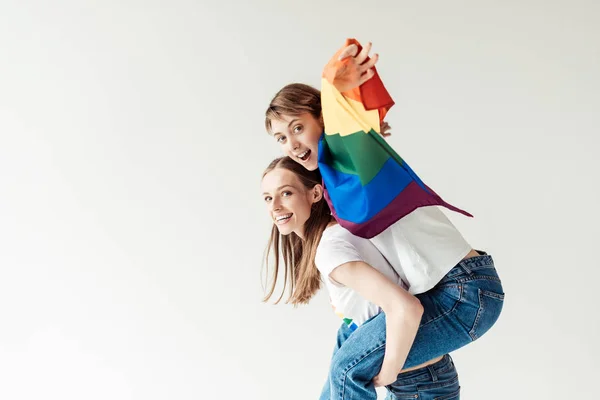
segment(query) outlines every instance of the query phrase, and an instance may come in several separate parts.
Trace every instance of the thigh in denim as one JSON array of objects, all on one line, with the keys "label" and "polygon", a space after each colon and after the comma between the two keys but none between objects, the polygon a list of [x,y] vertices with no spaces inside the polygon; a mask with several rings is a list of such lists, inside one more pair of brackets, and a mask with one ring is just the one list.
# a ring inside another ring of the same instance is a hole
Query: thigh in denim
[{"label": "thigh in denim", "polygon": [[332,357],[328,382],[330,386],[329,390],[324,390],[323,393],[328,393],[332,399],[345,398],[376,398],[376,393],[371,381],[381,368],[385,351],[386,329],[385,313],[381,313],[366,322],[348,336],[344,330],[338,337],[338,345],[343,340]]},{"label": "thigh in denim", "polygon": [[501,283],[496,271],[491,256],[484,255],[464,260],[455,267],[430,291],[417,295],[424,308],[424,312],[419,330],[409,354],[404,368],[409,368],[439,356],[456,350],[472,342],[488,331],[498,318],[502,308],[504,295]]}]

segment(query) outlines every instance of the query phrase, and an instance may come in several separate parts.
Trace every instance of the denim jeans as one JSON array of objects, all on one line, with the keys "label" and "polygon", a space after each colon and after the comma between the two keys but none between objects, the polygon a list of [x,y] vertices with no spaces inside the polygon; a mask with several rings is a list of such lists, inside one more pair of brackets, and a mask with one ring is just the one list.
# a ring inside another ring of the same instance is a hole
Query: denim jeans
[{"label": "denim jeans", "polygon": [[412,371],[400,374],[397,381],[391,385],[387,385],[388,393],[385,400],[406,400],[410,399],[431,400],[458,400],[460,397],[460,386],[457,372],[453,362],[449,355],[445,355],[443,359],[429,366]]},{"label": "denim jeans", "polygon": [[[460,348],[477,339],[490,329],[501,313],[504,297],[503,289],[491,256],[481,251],[479,256],[460,261],[433,289],[415,296],[423,303],[424,311],[420,326],[406,361],[404,368],[411,368]],[[372,380],[381,369],[385,350],[386,336],[385,313],[380,313],[366,322],[353,332],[343,323],[339,330],[328,378],[321,395],[320,400],[376,400],[377,396]]]}]

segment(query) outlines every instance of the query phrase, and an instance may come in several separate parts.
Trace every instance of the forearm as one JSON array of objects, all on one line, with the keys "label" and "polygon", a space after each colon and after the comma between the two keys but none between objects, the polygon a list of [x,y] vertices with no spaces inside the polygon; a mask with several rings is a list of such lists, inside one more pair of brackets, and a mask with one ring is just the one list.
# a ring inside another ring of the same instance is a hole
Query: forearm
[{"label": "forearm", "polygon": [[355,290],[366,299],[380,307],[386,315],[386,347],[383,364],[387,375],[397,375],[402,369],[418,330],[423,312],[423,307],[418,299],[409,293],[398,284],[392,281],[371,266],[361,261],[345,263],[333,270],[330,275],[336,281]]},{"label": "forearm", "polygon": [[423,308],[418,300],[414,299],[416,301],[408,306],[401,306],[391,307],[386,311],[385,309],[386,317],[386,346],[382,370],[394,371],[399,374],[404,365],[418,330],[423,312]]}]

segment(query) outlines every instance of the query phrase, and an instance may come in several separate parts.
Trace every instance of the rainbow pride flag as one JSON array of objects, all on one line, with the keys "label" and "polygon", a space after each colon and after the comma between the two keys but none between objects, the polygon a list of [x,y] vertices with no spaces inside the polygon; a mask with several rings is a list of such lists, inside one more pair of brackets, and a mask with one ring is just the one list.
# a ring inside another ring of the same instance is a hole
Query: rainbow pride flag
[{"label": "rainbow pride flag", "polygon": [[[325,197],[337,222],[355,235],[366,238],[374,237],[405,216],[419,207],[435,205],[442,206],[468,216],[472,215],[447,203],[421,180],[409,166],[387,143],[380,135],[380,123],[394,103],[376,71],[374,77],[356,89],[341,93],[335,87],[336,80],[350,78],[359,71],[347,60],[338,61],[342,48],[334,56],[325,67],[322,78],[321,99],[325,131],[319,142],[318,162],[325,189]],[[345,47],[353,43],[362,48],[355,39],[347,39]]]}]

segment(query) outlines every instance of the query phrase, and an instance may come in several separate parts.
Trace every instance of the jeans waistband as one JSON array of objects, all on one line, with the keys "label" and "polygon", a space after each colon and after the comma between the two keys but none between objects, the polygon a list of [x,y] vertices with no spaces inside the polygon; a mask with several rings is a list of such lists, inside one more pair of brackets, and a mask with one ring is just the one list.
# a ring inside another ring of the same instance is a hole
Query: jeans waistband
[{"label": "jeans waistband", "polygon": [[446,278],[451,278],[464,272],[469,273],[476,270],[485,269],[495,268],[493,258],[485,252],[478,250],[476,251],[481,255],[461,260],[446,276]]},{"label": "jeans waistband", "polygon": [[418,378],[424,375],[429,375],[430,380],[436,381],[439,373],[445,372],[452,362],[451,357],[446,353],[441,360],[435,363],[416,370],[411,371],[399,374],[398,376],[398,380],[413,380]]}]

